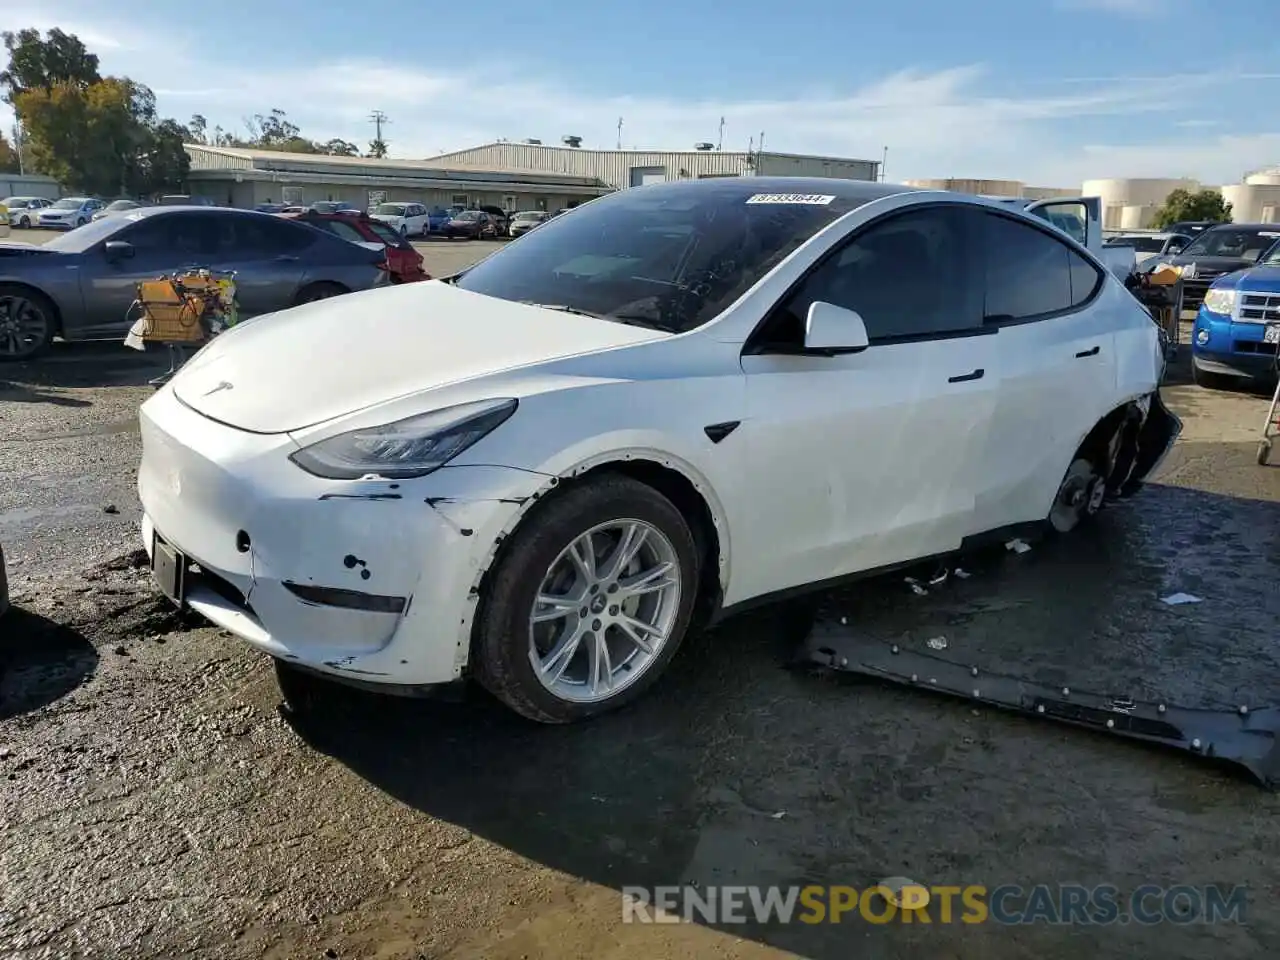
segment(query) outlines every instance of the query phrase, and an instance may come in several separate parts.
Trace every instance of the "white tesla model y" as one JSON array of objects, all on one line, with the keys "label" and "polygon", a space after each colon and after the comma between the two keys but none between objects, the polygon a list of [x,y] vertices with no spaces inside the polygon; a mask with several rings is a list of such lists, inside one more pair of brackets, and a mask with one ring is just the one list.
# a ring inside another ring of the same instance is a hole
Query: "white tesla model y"
[{"label": "white tesla model y", "polygon": [[660,676],[691,626],[759,600],[951,552],[1031,523],[1066,532],[1112,497],[1131,494],[1171,445],[1180,426],[1159,401],[1164,356],[1153,319],[1085,246],[1045,216],[974,197],[854,181],[754,177],[676,182],[621,191],[571,211],[452,278],[338,297],[249,321],[216,338],[142,407],[144,541],[163,591],[275,659],[285,688],[314,674],[402,693],[473,677],[522,715],[547,723],[587,718],[636,698]]}]

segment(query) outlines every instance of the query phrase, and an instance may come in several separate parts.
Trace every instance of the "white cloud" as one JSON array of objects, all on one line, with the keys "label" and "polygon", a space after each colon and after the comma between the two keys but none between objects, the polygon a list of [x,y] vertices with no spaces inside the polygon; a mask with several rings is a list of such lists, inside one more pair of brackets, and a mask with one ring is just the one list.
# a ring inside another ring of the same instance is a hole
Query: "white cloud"
[{"label": "white cloud", "polygon": [[[687,150],[697,141],[717,139],[720,117],[726,118],[725,148],[742,149],[764,130],[768,149],[879,159],[886,144],[890,179],[946,176],[1019,179],[1037,185],[1069,187],[1091,177],[1192,175],[1206,182],[1228,182],[1280,155],[1280,133],[1206,135],[1177,126],[1199,96],[1213,97],[1239,76],[1223,72],[1161,77],[1066,78],[1021,88],[1017,94],[991,95],[991,73],[981,64],[968,64],[930,72],[909,69],[847,92],[740,101],[687,101],[650,97],[609,97],[540,76],[536,69],[511,66],[484,75],[332,55],[327,62],[294,67],[237,63],[235,49],[193,30],[164,31],[106,18],[85,0],[46,0],[42,6],[7,14],[7,23],[61,28],[79,34],[101,58],[104,72],[126,74],[153,87],[162,113],[184,120],[199,112],[213,125],[241,131],[243,117],[280,107],[312,139],[339,137],[363,144],[373,136],[368,114],[375,108],[388,112],[392,122],[385,132],[394,157],[423,157],[500,138],[538,137],[551,144],[570,132],[584,137],[585,146],[613,147],[621,115],[623,145]],[[1152,142],[1127,146],[1080,143],[1067,133],[1091,118],[1133,117],[1132,128],[1167,131]],[[1113,4],[1130,0],[1083,0]]]},{"label": "white cloud", "polygon": [[1125,16],[1145,18],[1159,16],[1172,12],[1181,0],[1057,0],[1057,5],[1063,9],[1074,10],[1097,11]]}]

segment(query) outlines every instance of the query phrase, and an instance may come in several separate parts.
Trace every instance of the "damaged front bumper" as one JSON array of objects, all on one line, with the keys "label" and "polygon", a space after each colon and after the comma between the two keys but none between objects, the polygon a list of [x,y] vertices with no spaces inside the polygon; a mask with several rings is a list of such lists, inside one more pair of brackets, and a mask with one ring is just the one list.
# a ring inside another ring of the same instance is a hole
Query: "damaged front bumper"
[{"label": "damaged front bumper", "polygon": [[180,404],[167,389],[150,398],[142,413],[143,457],[137,482],[143,509],[142,535],[163,592],[267,654],[344,680],[381,685],[388,689],[446,684],[460,677],[467,661],[478,583],[498,544],[523,507],[549,481],[542,474],[498,466],[449,466],[416,480],[327,481],[303,472],[287,459],[297,446],[286,436],[249,434],[211,421]]},{"label": "damaged front bumper", "polygon": [[1280,712],[1274,708],[1253,709],[1244,704],[1233,710],[1188,709],[1162,703],[1106,696],[990,672],[872,638],[859,636],[849,627],[820,620],[808,634],[800,658],[807,663],[926,690],[1127,738],[1164,745],[1203,759],[1215,760],[1241,768],[1267,789],[1280,788]]}]

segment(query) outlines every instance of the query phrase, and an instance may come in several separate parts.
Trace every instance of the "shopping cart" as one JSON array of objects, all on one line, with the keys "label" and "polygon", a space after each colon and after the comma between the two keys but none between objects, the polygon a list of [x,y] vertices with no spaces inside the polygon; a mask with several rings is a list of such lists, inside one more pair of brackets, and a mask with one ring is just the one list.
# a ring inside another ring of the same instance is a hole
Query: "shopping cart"
[{"label": "shopping cart", "polygon": [[130,317],[138,314],[125,341],[126,345],[142,350],[150,342],[166,344],[170,355],[170,369],[150,382],[155,386],[161,386],[172,377],[181,364],[181,354],[184,348],[197,347],[235,323],[237,318],[234,274],[196,268],[140,282],[136,299],[130,310]]},{"label": "shopping cart", "polygon": [[1280,406],[1280,352],[1278,352],[1275,364],[1277,382],[1263,428],[1262,437],[1257,448],[1257,464],[1264,466],[1268,464],[1274,439],[1280,432],[1280,420],[1276,414]]},{"label": "shopping cart", "polygon": [[1135,275],[1136,285],[1131,288],[1134,295],[1150,312],[1161,331],[1167,359],[1172,362],[1176,357],[1180,342],[1181,322],[1184,298],[1184,287],[1181,269],[1170,264],[1162,264],[1153,270]]}]

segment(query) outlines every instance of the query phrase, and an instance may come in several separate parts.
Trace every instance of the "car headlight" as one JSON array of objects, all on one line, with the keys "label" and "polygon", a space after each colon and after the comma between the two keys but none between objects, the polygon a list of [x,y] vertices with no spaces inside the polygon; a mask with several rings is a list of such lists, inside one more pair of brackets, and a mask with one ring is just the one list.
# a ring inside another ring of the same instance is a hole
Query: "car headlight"
[{"label": "car headlight", "polygon": [[1213,313],[1228,315],[1232,313],[1236,299],[1236,290],[1232,288],[1211,288],[1206,294],[1203,301],[1205,309]]},{"label": "car headlight", "polygon": [[519,404],[515,398],[480,401],[450,407],[386,424],[353,430],[303,448],[290,456],[290,460],[308,473],[328,479],[360,479],[371,475],[389,479],[402,479],[424,476],[441,467],[509,419]]}]

